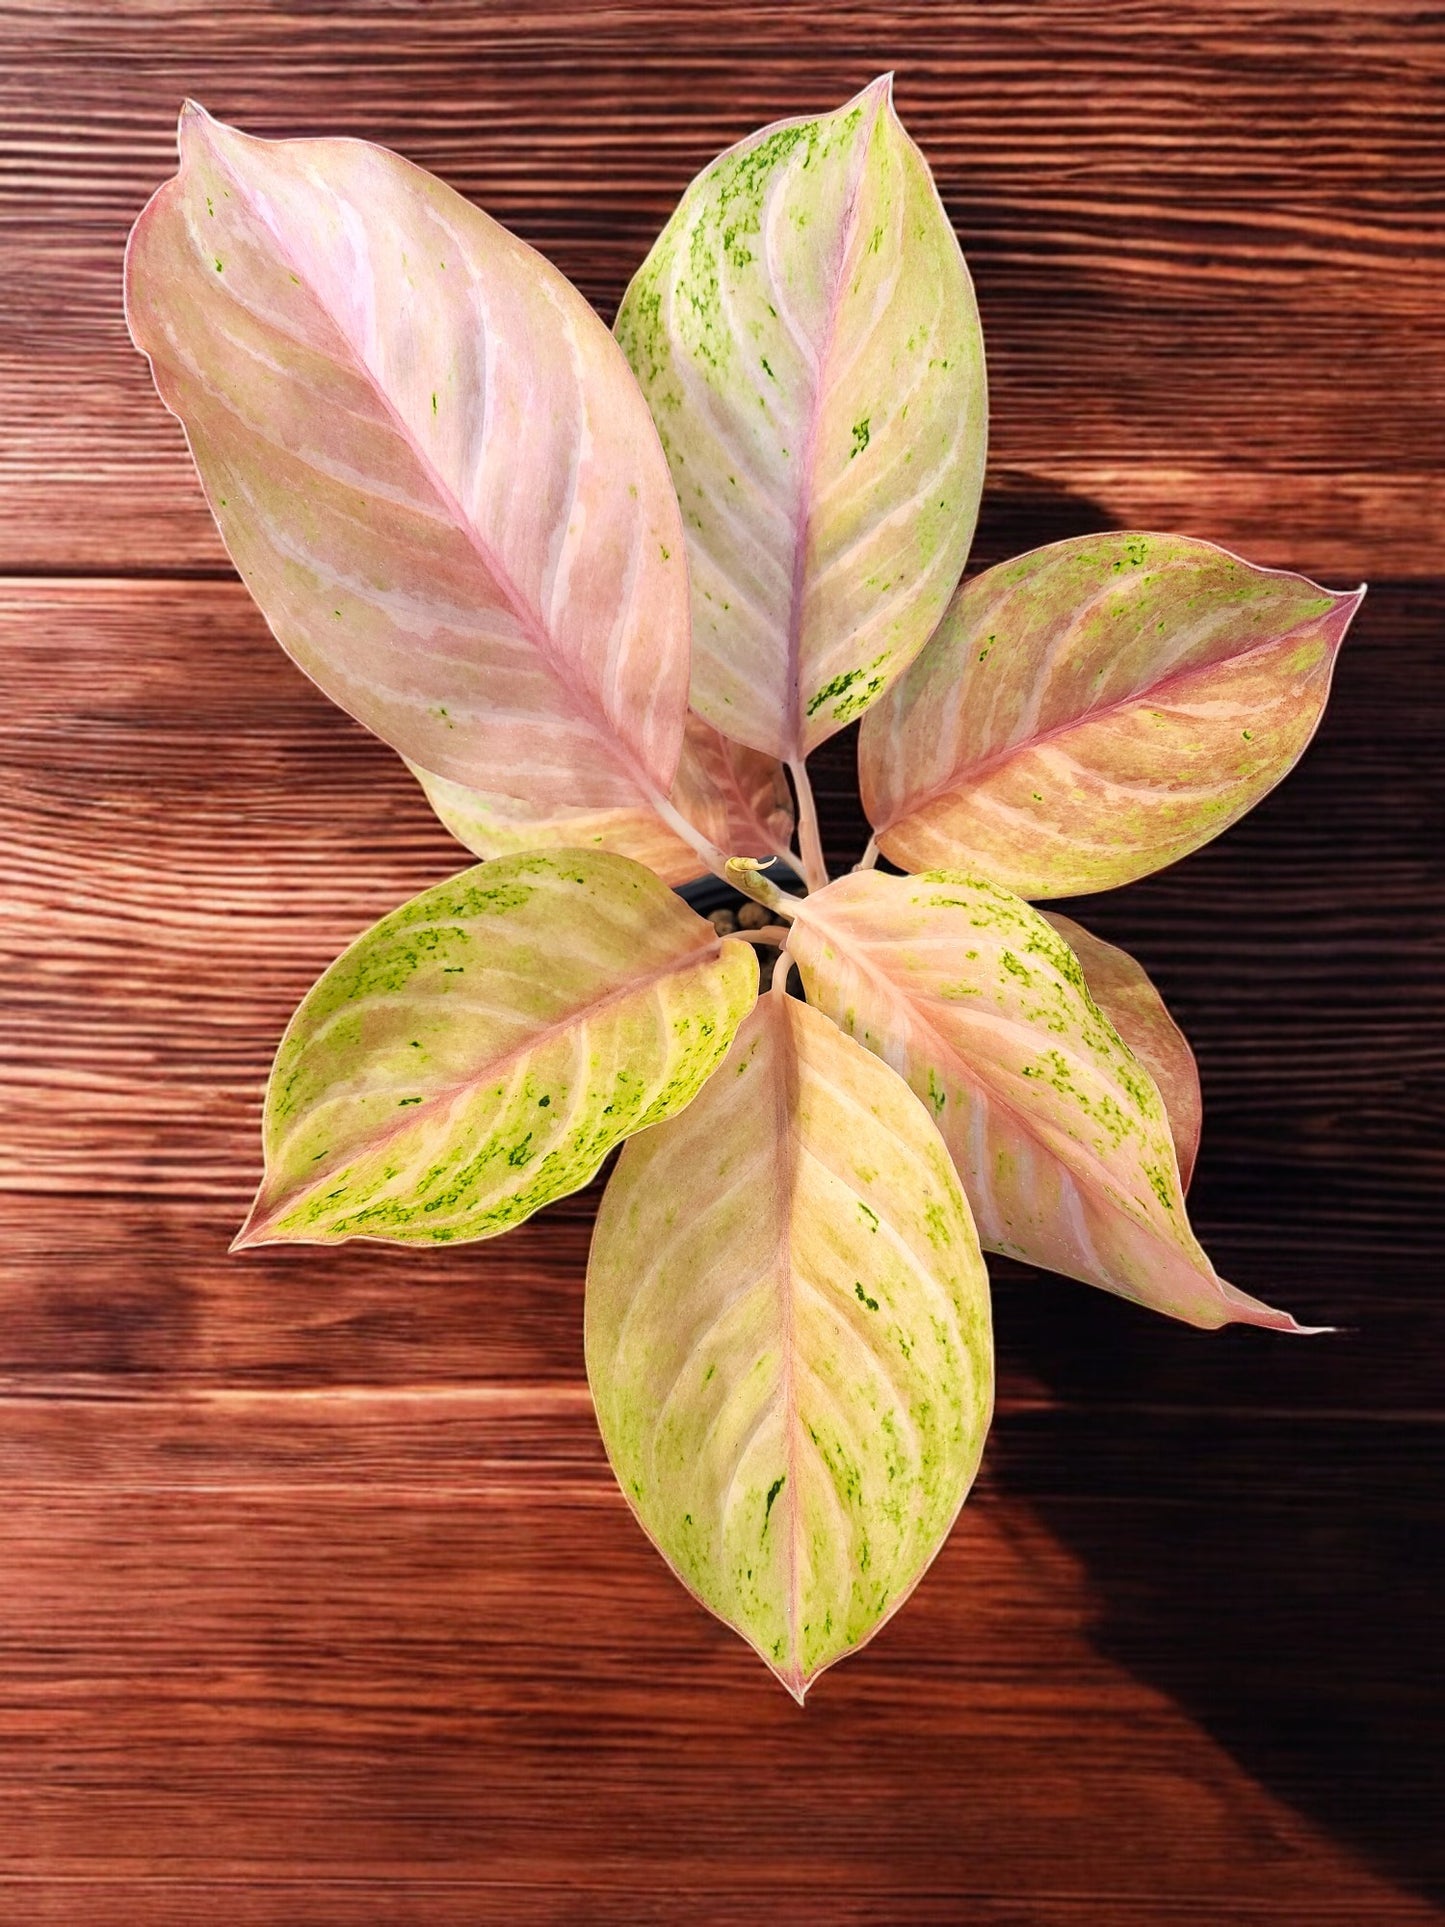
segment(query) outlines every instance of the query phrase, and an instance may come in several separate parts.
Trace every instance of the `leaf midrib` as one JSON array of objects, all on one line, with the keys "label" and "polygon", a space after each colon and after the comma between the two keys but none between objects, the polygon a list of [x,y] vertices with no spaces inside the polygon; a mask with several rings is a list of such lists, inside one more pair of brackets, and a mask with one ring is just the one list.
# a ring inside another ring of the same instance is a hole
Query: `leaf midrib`
[{"label": "leaf midrib", "polygon": [[[346,345],[354,365],[374,394],[452,523],[461,531],[548,671],[563,703],[595,735],[608,759],[619,766],[647,799],[655,787],[650,776],[600,705],[560,659],[554,642],[539,614],[519,590],[505,564],[460,503],[365,358],[350,333],[315,288],[304,263],[256,210],[249,185],[230,163],[222,148],[209,138],[210,117],[205,118],[207,150],[244,195],[247,208],[266,230],[285,264]],[[467,209],[481,213],[466,201]]]},{"label": "leaf midrib", "polygon": [[[1126,693],[1106,704],[1026,736],[973,763],[954,766],[942,779],[911,796],[884,824],[875,824],[875,833],[881,836],[958,792],[975,789],[1016,758],[1085,729],[1128,708],[1156,704],[1162,695],[1204,678],[1221,667],[1220,661],[1174,670],[1158,681]],[[1320,618],[1307,618],[1224,659],[1231,666],[1243,664],[1266,650],[1274,649],[1298,637],[1300,631],[1316,624],[1326,631],[1342,609],[1339,601]],[[1344,625],[1337,636],[1325,635],[1331,650],[1327,674],[1332,674],[1335,657],[1344,635]]]},{"label": "leaf midrib", "polygon": [[[856,969],[882,987],[887,1002],[900,1004],[910,1018],[926,1033],[948,1060],[957,1066],[960,1080],[1012,1117],[1028,1138],[1039,1145],[1068,1171],[1072,1181],[1079,1181],[1068,1162],[1042,1137],[1027,1112],[960,1053],[959,1049],[936,1028],[924,1009],[863,953],[846,943],[838,925],[823,921],[823,927]],[[1163,1229],[1147,1216],[1142,1219],[1130,1219],[1153,1236],[1163,1238]],[[1107,1169],[1087,1146],[1079,1146],[1085,1157],[1107,1179]],[[1118,1187],[1110,1182],[1108,1192],[1116,1192]],[[1110,1197],[1111,1208],[1123,1211]],[[1180,1256],[1188,1256],[1179,1246]],[[812,921],[806,914],[801,920]]]},{"label": "leaf midrib", "polygon": [[[782,1303],[782,1383],[788,1537],[787,1550],[787,1626],[790,1645],[789,1672],[782,1682],[801,1702],[805,1688],[800,1642],[801,1615],[800,1546],[802,1519],[798,1481],[797,1394],[793,1350],[795,1342],[794,1293],[792,1274],[792,1221],[798,1170],[798,1104],[800,1071],[796,1036],[785,996],[768,989],[768,1010],[777,1029],[775,1111],[780,1166],[777,1193],[780,1205],[777,1261]],[[778,965],[786,983],[786,959],[780,956]]]},{"label": "leaf midrib", "polygon": [[827,320],[819,353],[807,428],[799,469],[799,486],[794,512],[794,551],[785,657],[786,723],[788,750],[784,760],[797,763],[803,756],[803,705],[800,652],[808,545],[813,508],[815,473],[828,363],[834,347],[846,280],[844,270],[856,231],[862,184],[882,96],[875,90],[858,143],[854,177],[850,185],[831,276],[832,283]]},{"label": "leaf midrib", "polygon": [[[256,1230],[268,1229],[312,1195],[340,1169],[365,1156],[371,1156],[427,1118],[439,1104],[448,1103],[491,1082],[523,1059],[578,1025],[593,1022],[613,1006],[645,992],[695,964],[720,959],[726,938],[718,937],[640,977],[614,987],[604,995],[551,1020],[472,1073],[425,1095],[421,1104],[409,1107],[406,1115],[360,1145],[340,1155],[308,1183],[269,1207],[255,1225]],[[240,1236],[253,1229],[250,1218]]]}]

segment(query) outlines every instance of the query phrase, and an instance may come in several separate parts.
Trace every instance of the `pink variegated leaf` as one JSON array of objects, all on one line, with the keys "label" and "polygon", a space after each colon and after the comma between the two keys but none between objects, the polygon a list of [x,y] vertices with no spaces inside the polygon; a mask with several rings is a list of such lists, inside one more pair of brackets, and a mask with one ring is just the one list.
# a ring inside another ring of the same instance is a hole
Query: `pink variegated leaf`
[{"label": "pink variegated leaf", "polygon": [[1230,826],[1284,776],[1306,747],[1322,714],[1339,646],[1364,592],[1334,593],[1287,572],[1257,568],[1208,543],[1171,536],[1113,533],[1060,542],[988,571],[961,588],[926,650],[865,721],[859,742],[863,801],[883,853],[904,868],[963,867],[992,877],[1024,897],[1047,898],[1112,888],[1175,861]]},{"label": "pink variegated leaf", "polygon": [[925,161],[896,118],[886,76],[836,112],[776,123],[729,149],[693,182],[627,292],[615,328],[654,411],[682,504],[693,586],[693,707],[732,737],[793,763],[866,708],[919,650],[942,614],[968,554],[981,488],[986,438],[986,392],[981,333],[969,275]]},{"label": "pink variegated leaf", "polygon": [[901,1073],[931,1108],[958,1168],[985,1246],[1102,1287],[1203,1328],[1236,1321],[1298,1331],[1295,1321],[1221,1280],[1189,1227],[1170,1125],[1154,1079],[1089,996],[1080,962],[1045,916],[994,883],[950,871],[904,878],[859,871],[800,902],[790,939],[810,999]]},{"label": "pink variegated leaf", "polygon": [[136,225],[127,257],[127,317],[167,405],[181,420],[228,550],[283,646],[330,696],[412,760],[446,778],[554,806],[633,807],[671,787],[682,743],[689,665],[687,568],[678,510],[649,411],[613,339],[580,295],[542,258],[441,182],[383,149],[354,140],[265,141],[242,135],[188,105],[180,123],[181,173],[158,191]]},{"label": "pink variegated leaf", "polygon": [[600,1427],[618,1482],[660,1551],[700,1601],[740,1633],[799,1701],[820,1672],[861,1645],[902,1603],[942,1544],[975,1475],[991,1414],[993,1381],[988,1283],[969,1209],[944,1144],[924,1108],[894,1073],[796,998],[768,994],[744,1020],[722,1065],[686,1110],[640,1135],[623,1154],[600,1207],[587,1277],[586,1360]]},{"label": "pink variegated leaf", "polygon": [[[668,883],[677,885],[703,873],[699,854],[645,804],[594,809],[565,808],[544,812],[517,799],[456,784],[411,766],[439,818],[457,839],[478,857],[489,858],[540,848],[604,848],[647,865]],[[689,715],[681,759],[670,799],[677,811],[720,848],[743,857],[788,856],[792,835],[793,809],[785,775],[777,761],[730,741],[694,715]]]},{"label": "pink variegated leaf", "polygon": [[1102,1012],[1153,1079],[1164,1103],[1178,1159],[1182,1186],[1187,1190],[1193,1174],[1202,1128],[1203,1107],[1198,1070],[1193,1051],[1146,971],[1127,951],[1095,936],[1061,913],[1043,913],[1073,951],[1083,971],[1086,988]]}]

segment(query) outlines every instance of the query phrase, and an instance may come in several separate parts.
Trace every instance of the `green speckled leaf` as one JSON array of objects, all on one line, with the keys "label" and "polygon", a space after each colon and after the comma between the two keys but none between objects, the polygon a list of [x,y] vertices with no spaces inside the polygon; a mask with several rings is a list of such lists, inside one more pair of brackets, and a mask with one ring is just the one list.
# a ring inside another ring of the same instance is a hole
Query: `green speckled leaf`
[{"label": "green speckled leaf", "polygon": [[588,1182],[616,1143],[687,1105],[717,1065],[757,993],[757,963],[750,945],[723,940],[650,872],[627,858],[595,851],[561,851],[497,859],[428,890],[376,924],[338,959],[303,1001],[282,1042],[268,1087],[264,1123],[266,1176],[237,1246],[275,1241],[334,1242],[356,1236],[431,1243],[492,1237]]},{"label": "green speckled leaf", "polygon": [[[547,811],[505,795],[468,788],[411,766],[442,823],[477,857],[490,858],[546,848],[601,848],[644,863],[670,884],[680,884],[703,873],[703,860],[644,802],[607,809],[561,808]],[[787,856],[792,839],[793,809],[785,775],[779,762],[726,739],[696,716],[690,715],[670,800],[676,809],[714,844],[730,854],[756,857]]]},{"label": "green speckled leaf", "polygon": [[1160,993],[1141,965],[1126,950],[1098,938],[1062,914],[1047,912],[1046,917],[1073,950],[1082,968],[1088,993],[1153,1079],[1164,1102],[1185,1190],[1189,1186],[1197,1156],[1203,1122],[1203,1104],[1197,1065],[1187,1038],[1171,1016]]},{"label": "green speckled leaf", "polygon": [[691,569],[694,708],[733,738],[792,762],[863,711],[921,648],[944,610],[968,554],[981,489],[986,439],[986,388],[978,313],[965,264],[925,162],[897,119],[886,77],[835,113],[778,122],[726,152],[694,181],[625,295],[615,329],[653,410],[681,503]]},{"label": "green speckled leaf", "polygon": [[1335,658],[1363,592],[1332,593],[1297,575],[1255,567],[1206,542],[1150,534],[1110,534],[1063,541],[987,571],[961,588],[927,648],[863,724],[859,771],[865,807],[883,853],[903,868],[962,867],[988,875],[1025,897],[1046,898],[1110,889],[1175,861],[1230,826],[1287,773],[1312,737],[1327,699]]},{"label": "green speckled leaf", "polygon": [[811,1000],[902,1074],[929,1105],[958,1167],[985,1247],[1097,1285],[1198,1326],[1213,1328],[1233,1320],[1297,1331],[1295,1321],[1220,1280],[1189,1226],[1169,1120],[1153,1079],[1090,997],[1078,958],[1042,914],[992,882],[948,871],[903,878],[862,871],[845,877],[800,903],[789,941]]},{"label": "green speckled leaf", "polygon": [[587,1276],[587,1365],[603,1437],[618,1480],[648,1533],[694,1595],[748,1640],[798,1700],[823,1669],[856,1648],[900,1605],[942,1544],[975,1475],[992,1409],[992,1351],[987,1281],[969,1209],[938,1131],[900,1079],[797,999],[765,996],[740,1029],[725,1064],[684,1114],[629,1144],[603,1197]]}]

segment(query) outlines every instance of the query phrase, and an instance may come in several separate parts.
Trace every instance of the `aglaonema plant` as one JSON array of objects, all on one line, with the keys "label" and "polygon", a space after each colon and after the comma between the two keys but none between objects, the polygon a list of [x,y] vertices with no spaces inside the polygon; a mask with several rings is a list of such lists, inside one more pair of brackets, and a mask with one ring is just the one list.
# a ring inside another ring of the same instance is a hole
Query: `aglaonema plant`
[{"label": "aglaonema plant", "polygon": [[[626,1139],[599,1209],[587,1279],[585,1354],[603,1440],[627,1501],[676,1573],[798,1696],[896,1610],[941,1546],[975,1476],[992,1408],[990,1305],[981,1247],[1050,1268],[1198,1326],[1301,1327],[1220,1278],[1189,1227],[1184,1194],[1201,1124],[1194,1060],[1145,973],[1128,955],[1032,902],[1110,888],[1174,861],[1230,825],[1282,777],[1311,738],[1358,594],[1338,594],[1184,537],[1122,532],[1060,542],[961,582],[982,486],[987,422],[983,345],[970,279],[931,177],[879,80],[837,112],[782,122],[732,147],[694,181],[627,291],[612,334],[553,266],[439,181],[383,149],[353,140],[257,140],[185,108],[180,165],[137,222],[127,259],[127,315],[165,403],[180,418],[229,554],[285,650],[326,693],[405,757],[442,819],[482,862],[411,900],[354,941],[303,1000],[281,1043],[265,1099],[263,1183],[236,1245],[373,1238],[432,1245],[492,1237],[588,1182]],[[858,716],[861,790],[876,839],[854,872],[828,880],[805,762],[811,751]],[[763,907],[748,931],[724,936],[668,887],[713,870]],[[766,873],[791,855],[801,895]],[[782,953],[760,997],[758,951]]]}]

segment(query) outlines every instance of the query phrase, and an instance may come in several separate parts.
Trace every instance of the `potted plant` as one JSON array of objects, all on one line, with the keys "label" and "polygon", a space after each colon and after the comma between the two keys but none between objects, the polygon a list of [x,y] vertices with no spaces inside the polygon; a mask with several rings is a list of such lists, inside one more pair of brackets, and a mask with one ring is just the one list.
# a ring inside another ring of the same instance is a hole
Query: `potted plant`
[{"label": "potted plant", "polygon": [[[492,1237],[588,1181],[626,1140],[598,1214],[587,1285],[587,1364],[605,1444],[628,1502],[683,1582],[747,1639],[795,1696],[896,1611],[942,1543],[975,1475],[992,1409],[987,1249],[1017,1255],[1199,1326],[1300,1327],[1219,1277],[1189,1228],[1184,1197],[1201,1121],[1192,1056],[1139,965],[1037,902],[1116,886],[1175,860],[1227,827],[1286,773],[1310,739],[1359,593],[1339,594],[1184,537],[1122,532],[1059,542],[962,582],[984,476],[987,386],[972,284],[925,162],[897,119],[886,77],[835,112],[784,121],[732,147],[694,181],[627,291],[612,335],[556,269],[435,178],[361,141],[259,141],[185,108],[180,167],[137,222],[127,259],[127,313],[165,403],[180,417],[228,550],[282,645],[324,691],[406,757],[441,818],[482,862],[406,903],[356,940],[308,993],[282,1040],[265,1099],[265,1177],[238,1241],[450,1243]],[[861,794],[876,835],[858,870],[829,879],[807,772],[809,753],[858,716]],[[727,880],[749,904],[735,929],[697,913],[671,887],[703,874]],[[800,892],[768,874],[790,858]],[[758,952],[779,960],[761,996]]]}]

